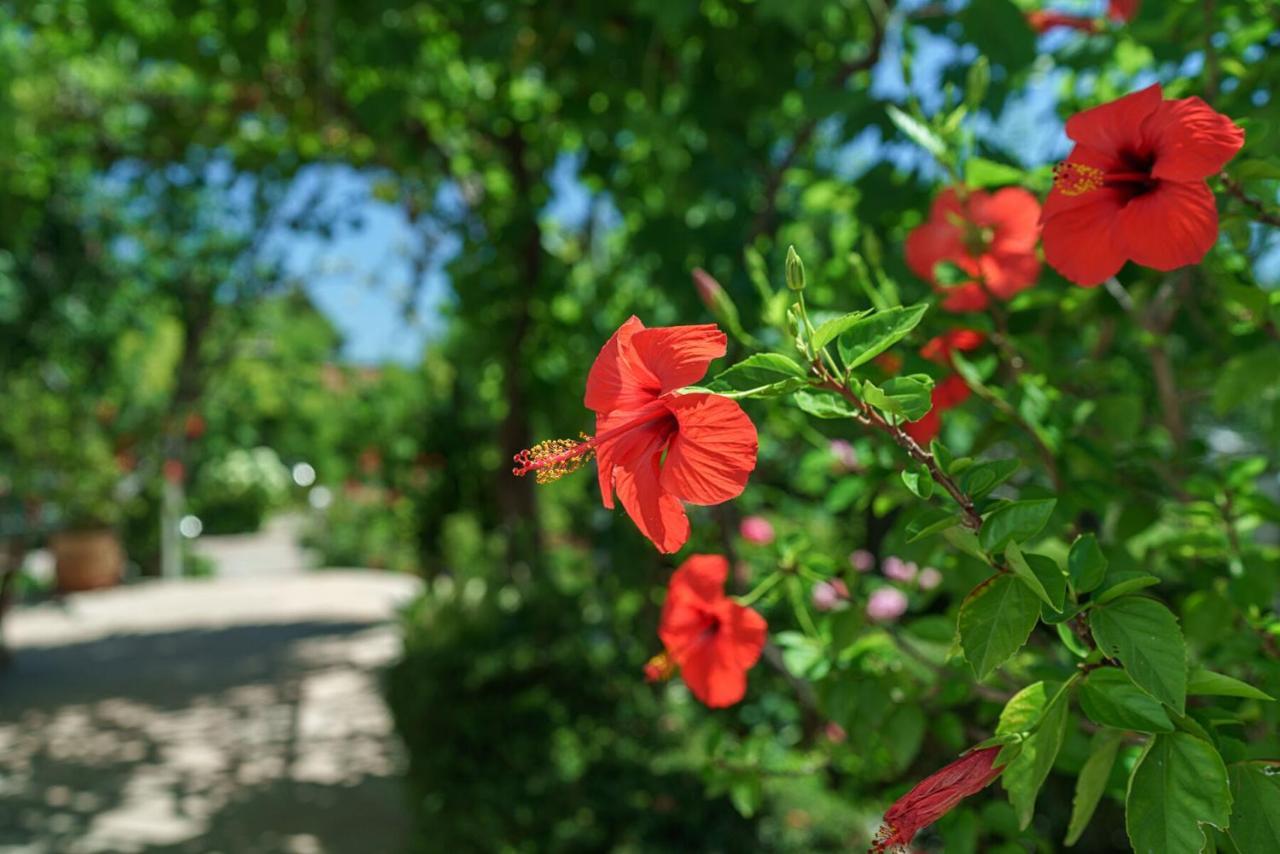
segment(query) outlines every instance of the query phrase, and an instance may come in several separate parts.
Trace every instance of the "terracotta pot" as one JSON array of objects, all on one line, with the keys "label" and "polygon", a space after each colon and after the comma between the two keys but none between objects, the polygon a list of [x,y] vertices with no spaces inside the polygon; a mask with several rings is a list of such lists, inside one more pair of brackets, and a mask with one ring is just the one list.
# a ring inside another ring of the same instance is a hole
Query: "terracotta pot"
[{"label": "terracotta pot", "polygon": [[111,530],[66,531],[55,534],[51,539],[51,547],[55,557],[55,571],[57,587],[62,592],[83,591],[113,586],[121,580],[124,561],[124,554],[117,534]]}]

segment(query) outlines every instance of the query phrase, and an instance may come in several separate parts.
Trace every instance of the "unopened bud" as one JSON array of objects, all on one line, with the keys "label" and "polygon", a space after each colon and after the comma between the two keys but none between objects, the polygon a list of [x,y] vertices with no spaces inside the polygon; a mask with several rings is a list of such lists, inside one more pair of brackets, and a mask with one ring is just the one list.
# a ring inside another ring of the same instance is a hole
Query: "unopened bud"
[{"label": "unopened bud", "polygon": [[786,282],[789,289],[793,291],[802,291],[805,287],[805,272],[802,260],[792,244],[788,249],[785,267]]},{"label": "unopened bud", "polygon": [[701,268],[695,268],[692,272],[692,277],[699,297],[708,310],[714,312],[718,310],[723,293],[723,289],[714,277]]}]

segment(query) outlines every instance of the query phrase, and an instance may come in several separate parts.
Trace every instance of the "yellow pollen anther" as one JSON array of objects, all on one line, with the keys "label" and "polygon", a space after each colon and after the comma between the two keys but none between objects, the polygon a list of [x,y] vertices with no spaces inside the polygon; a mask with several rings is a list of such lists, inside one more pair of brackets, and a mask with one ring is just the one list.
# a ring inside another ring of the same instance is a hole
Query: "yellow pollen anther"
[{"label": "yellow pollen anther", "polygon": [[1071,197],[1078,196],[1101,188],[1105,180],[1105,174],[1102,169],[1078,163],[1064,162],[1057,164],[1054,168],[1054,185],[1063,195]]},{"label": "yellow pollen anther", "polygon": [[677,665],[668,653],[664,651],[652,657],[644,666],[645,679],[650,682],[666,681],[672,677],[676,671]]},{"label": "yellow pollen anther", "polygon": [[595,449],[590,437],[585,434],[580,434],[581,441],[566,439],[557,439],[545,440],[515,455],[513,459],[517,463],[512,472],[519,477],[534,471],[538,485],[550,483],[572,473],[594,457]]}]

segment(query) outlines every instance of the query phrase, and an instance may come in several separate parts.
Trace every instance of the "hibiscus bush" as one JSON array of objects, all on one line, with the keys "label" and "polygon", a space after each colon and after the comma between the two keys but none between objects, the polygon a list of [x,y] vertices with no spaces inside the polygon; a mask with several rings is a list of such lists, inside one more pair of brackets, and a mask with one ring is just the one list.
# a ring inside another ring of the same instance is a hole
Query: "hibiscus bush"
[{"label": "hibiscus bush", "polygon": [[[871,848],[904,849],[939,819],[946,850],[988,850],[997,821],[952,811],[998,778],[1008,798],[1007,833],[1033,832],[1048,844],[1168,852],[1279,850],[1280,784],[1270,773],[1276,755],[1276,520],[1274,367],[1277,301],[1257,284],[1219,216],[1274,223],[1270,199],[1246,192],[1247,176],[1268,176],[1265,126],[1254,135],[1176,80],[1167,94],[1158,82],[1069,115],[1065,158],[1031,173],[980,157],[964,122],[964,102],[929,117],[890,107],[890,117],[942,170],[931,208],[903,239],[901,254],[916,281],[898,279],[871,240],[807,271],[800,252],[744,254],[760,311],[743,313],[710,273],[696,270],[693,281],[717,324],[650,327],[633,315],[604,344],[585,379],[584,405],[596,418],[592,435],[543,441],[516,455],[514,473],[548,485],[593,462],[604,508],[618,504],[658,553],[684,554],[667,585],[645,678],[659,684],[675,678],[706,708],[744,707],[717,732],[717,759],[733,768],[735,802],[751,814],[769,776],[788,773],[803,756],[813,773],[883,779],[917,762],[937,768],[889,806]],[[736,501],[753,510],[733,537],[698,536],[700,516],[685,508]],[[801,724],[771,712],[773,679],[752,696],[758,668],[776,668],[801,711]],[[1042,796],[1048,780],[1064,797]]]}]

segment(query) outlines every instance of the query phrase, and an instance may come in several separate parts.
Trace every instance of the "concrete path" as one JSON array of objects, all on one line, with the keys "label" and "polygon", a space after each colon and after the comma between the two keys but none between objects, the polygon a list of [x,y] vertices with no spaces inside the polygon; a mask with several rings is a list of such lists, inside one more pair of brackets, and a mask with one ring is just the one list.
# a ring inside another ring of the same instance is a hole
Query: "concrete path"
[{"label": "concrete path", "polygon": [[317,566],[317,558],[299,546],[300,536],[309,522],[303,514],[280,514],[267,520],[260,531],[244,534],[202,536],[190,543],[193,553],[212,561],[217,577],[237,577],[256,578],[279,575],[295,575]]},{"label": "concrete path", "polygon": [[6,618],[6,634],[15,660],[0,676],[0,853],[9,854],[88,854],[92,852],[223,852],[227,854],[399,852],[407,827],[397,770],[402,759],[378,687],[379,671],[398,653],[393,611],[417,591],[415,578],[369,571],[345,572],[156,582],[69,597],[61,603],[16,610]]}]

